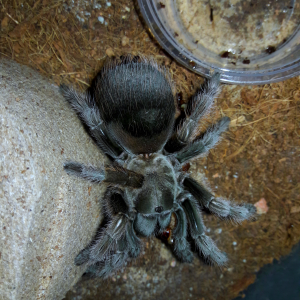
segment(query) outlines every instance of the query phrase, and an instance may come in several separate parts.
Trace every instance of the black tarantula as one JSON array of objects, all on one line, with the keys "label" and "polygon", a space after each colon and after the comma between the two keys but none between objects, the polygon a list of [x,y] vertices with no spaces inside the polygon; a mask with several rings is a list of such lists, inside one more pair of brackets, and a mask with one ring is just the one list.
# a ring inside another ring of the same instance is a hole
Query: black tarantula
[{"label": "black tarantula", "polygon": [[139,236],[147,236],[161,234],[170,226],[171,218],[176,220],[170,239],[175,256],[183,262],[191,262],[193,258],[190,244],[187,240],[188,230],[200,254],[210,262],[222,266],[228,261],[226,255],[219,250],[211,238],[206,235],[201,213],[202,208],[220,217],[240,222],[253,216],[256,208],[250,204],[235,204],[222,198],[215,197],[209,188],[203,183],[199,183],[182,170],[182,166],[192,159],[205,154],[219,142],[221,134],[228,129],[230,118],[224,117],[197,138],[198,121],[209,112],[218,93],[220,75],[216,73],[191,100],[191,111],[175,130],[175,114],[174,87],[169,74],[166,69],[158,66],[155,62],[144,58],[130,56],[112,61],[101,70],[95,79],[91,88],[84,95],[64,85],[60,87],[63,95],[78,115],[99,147],[109,160],[107,165],[99,167],[88,166],[75,162],[67,162],[64,166],[66,172],[96,183],[107,182],[108,186],[104,197],[101,201],[105,214],[109,220],[95,240],[75,258],[75,262],[78,266],[86,262],[89,267],[87,271],[97,276],[106,277],[126,264],[131,258],[135,258],[140,254],[142,244]]}]

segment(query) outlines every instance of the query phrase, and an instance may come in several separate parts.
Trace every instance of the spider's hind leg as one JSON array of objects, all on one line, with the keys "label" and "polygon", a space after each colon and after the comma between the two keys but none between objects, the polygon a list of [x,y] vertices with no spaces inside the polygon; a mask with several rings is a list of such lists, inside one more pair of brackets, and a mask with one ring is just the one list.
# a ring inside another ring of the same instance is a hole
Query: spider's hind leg
[{"label": "spider's hind leg", "polygon": [[228,117],[224,117],[215,124],[209,128],[207,130],[201,137],[201,138],[191,143],[190,143],[179,151],[175,153],[176,159],[181,163],[188,161],[202,154],[206,153],[216,145],[220,140],[221,134],[227,130],[229,126],[230,120]]},{"label": "spider's hind leg", "polygon": [[60,85],[60,91],[64,97],[78,115],[82,122],[88,129],[90,134],[94,139],[100,149],[107,155],[111,158],[116,159],[123,151],[112,142],[107,133],[105,125],[102,119],[101,120],[100,112],[93,98],[89,92],[83,93],[79,93],[74,89],[65,85]]},{"label": "spider's hind leg", "polygon": [[219,91],[220,73],[215,73],[211,78],[206,81],[198,92],[196,93],[188,104],[188,107],[186,111],[186,118],[178,128],[175,134],[167,143],[165,148],[167,151],[172,153],[180,150],[189,144],[192,140],[197,134],[199,120],[204,117],[210,112],[214,102],[214,98],[218,95]]}]

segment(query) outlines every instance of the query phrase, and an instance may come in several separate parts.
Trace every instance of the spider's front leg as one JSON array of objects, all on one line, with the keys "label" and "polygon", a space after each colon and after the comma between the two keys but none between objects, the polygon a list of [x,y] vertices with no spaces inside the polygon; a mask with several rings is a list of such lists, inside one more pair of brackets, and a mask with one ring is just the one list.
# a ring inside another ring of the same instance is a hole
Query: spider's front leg
[{"label": "spider's front leg", "polygon": [[189,225],[191,235],[194,240],[197,247],[200,255],[201,253],[209,261],[217,265],[221,266],[226,264],[227,260],[227,256],[219,250],[215,244],[212,239],[205,234],[205,227],[203,223],[200,209],[199,209],[195,200],[191,194],[186,193],[184,198],[183,196],[181,200],[181,205],[183,208],[187,218]]},{"label": "spider's front leg", "polygon": [[85,249],[76,257],[75,262],[78,266],[86,262],[89,267],[86,272],[91,274],[98,277],[107,277],[124,266],[129,259],[138,256],[140,252],[140,242],[133,229],[132,220],[122,213],[113,218],[107,227],[100,236],[91,246]]},{"label": "spider's front leg", "polygon": [[115,188],[109,187],[104,198],[105,204],[105,210],[111,219],[107,226],[103,230],[99,237],[89,246],[85,249],[76,257],[75,262],[78,266],[84,263],[87,263],[89,267],[86,272],[98,277],[108,277],[114,272],[123,267],[130,258],[135,258],[140,254],[141,244],[133,228],[133,222],[136,216],[136,212],[132,209],[130,209],[123,197],[122,192]]},{"label": "spider's front leg", "polygon": [[253,218],[256,212],[256,208],[252,204],[246,203],[236,204],[228,200],[217,197],[214,196],[210,191],[200,184],[195,180],[190,177],[186,177],[183,182],[183,186],[198,200],[201,206],[203,206],[211,212],[221,218],[227,218],[239,223],[245,220]]},{"label": "spider's front leg", "polygon": [[[193,259],[193,255],[190,249],[190,245],[187,240],[187,221],[184,210],[183,209],[179,204],[176,210],[175,209],[176,221],[177,219],[177,224],[173,232],[174,244],[174,252],[178,259],[183,262],[192,262]],[[178,202],[180,202],[180,195],[177,199]]]}]

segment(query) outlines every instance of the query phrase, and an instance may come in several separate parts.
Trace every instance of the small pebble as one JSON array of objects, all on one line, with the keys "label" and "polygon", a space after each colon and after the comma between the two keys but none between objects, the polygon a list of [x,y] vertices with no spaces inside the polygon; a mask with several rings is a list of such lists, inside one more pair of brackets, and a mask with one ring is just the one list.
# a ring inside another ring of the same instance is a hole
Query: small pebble
[{"label": "small pebble", "polygon": [[170,264],[171,267],[175,267],[176,265],[176,261],[174,259]]},{"label": "small pebble", "polygon": [[104,22],[104,18],[101,16],[99,16],[98,19],[99,22],[103,24]]},{"label": "small pebble", "polygon": [[234,245],[232,246],[236,246],[237,244],[237,242],[235,240],[232,244]]},{"label": "small pebble", "polygon": [[109,8],[111,6],[111,2],[107,2],[106,4]]},{"label": "small pebble", "polygon": [[245,259],[243,259],[243,263],[246,263],[248,261]]},{"label": "small pebble", "polygon": [[125,46],[129,44],[129,38],[125,36],[124,35],[121,42],[122,46]]},{"label": "small pebble", "polygon": [[218,228],[220,229],[216,229],[215,232],[217,234],[221,234],[222,232],[222,228]]}]

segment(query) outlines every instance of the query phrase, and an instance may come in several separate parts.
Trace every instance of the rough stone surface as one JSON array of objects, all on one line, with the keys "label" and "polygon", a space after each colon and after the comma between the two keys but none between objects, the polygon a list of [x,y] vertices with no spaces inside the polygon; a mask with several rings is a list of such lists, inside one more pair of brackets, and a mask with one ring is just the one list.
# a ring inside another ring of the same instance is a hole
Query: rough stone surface
[{"label": "rough stone surface", "polygon": [[57,86],[50,83],[33,70],[8,60],[1,60],[0,66],[0,202],[0,299],[62,299],[66,293],[81,276],[85,269],[74,265],[74,258],[88,243],[93,236],[100,221],[99,200],[103,191],[102,187],[67,175],[63,169],[63,163],[68,159],[100,166],[104,158],[87,134],[77,117],[71,110],[60,94]]}]

